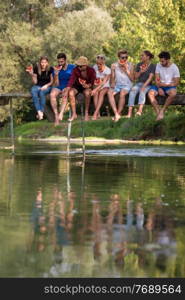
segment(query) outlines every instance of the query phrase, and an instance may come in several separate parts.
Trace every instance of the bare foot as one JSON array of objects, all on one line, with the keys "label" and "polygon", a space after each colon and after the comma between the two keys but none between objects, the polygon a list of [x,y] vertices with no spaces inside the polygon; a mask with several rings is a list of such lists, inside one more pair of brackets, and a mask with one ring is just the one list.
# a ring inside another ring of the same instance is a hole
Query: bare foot
[{"label": "bare foot", "polygon": [[91,119],[93,120],[97,120],[98,116],[97,115],[93,115]]},{"label": "bare foot", "polygon": [[63,113],[60,113],[58,117],[61,122],[63,119]]},{"label": "bare foot", "polygon": [[164,118],[164,114],[163,111],[160,111],[156,119],[158,121],[163,119]]},{"label": "bare foot", "polygon": [[114,118],[114,122],[120,121],[118,120],[122,117],[118,114],[116,114]]},{"label": "bare foot", "polygon": [[89,121],[89,115],[87,114],[85,114],[85,119],[83,120],[88,121]]},{"label": "bare foot", "polygon": [[57,126],[59,125],[59,115],[57,114],[55,114],[55,120],[54,125]]},{"label": "bare foot", "polygon": [[77,119],[77,115],[75,114],[71,116],[72,117],[67,120],[70,122],[74,120]]},{"label": "bare foot", "polygon": [[131,115],[126,115],[125,118],[131,118]]},{"label": "bare foot", "polygon": [[137,116],[141,116],[142,114],[142,113],[138,111],[138,113],[137,111],[135,115]]},{"label": "bare foot", "polygon": [[37,115],[39,120],[42,120],[43,118],[43,112],[42,111],[38,111],[38,114]]}]

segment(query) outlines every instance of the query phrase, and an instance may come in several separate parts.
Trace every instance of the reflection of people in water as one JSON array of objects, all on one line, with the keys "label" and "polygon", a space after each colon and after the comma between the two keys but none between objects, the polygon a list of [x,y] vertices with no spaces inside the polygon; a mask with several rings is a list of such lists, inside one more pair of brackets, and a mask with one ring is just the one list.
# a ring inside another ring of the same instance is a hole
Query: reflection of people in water
[{"label": "reflection of people in water", "polygon": [[165,271],[168,265],[169,259],[172,263],[176,256],[176,244],[172,218],[168,215],[168,209],[164,207],[160,198],[156,198],[156,202],[155,205],[148,215],[148,218],[146,224],[146,228],[150,234],[150,238],[148,242],[145,247],[148,251],[153,253],[156,259],[156,266],[163,272]]},{"label": "reflection of people in water", "polygon": [[93,238],[94,243],[93,247],[94,259],[100,260],[101,254],[102,254],[101,251],[102,233],[103,226],[102,219],[100,211],[101,209],[100,205],[99,200],[96,195],[93,196],[92,205],[92,214],[91,229],[93,233],[94,237]]},{"label": "reflection of people in water", "polygon": [[111,202],[109,206],[109,213],[107,219],[107,228],[108,238],[107,243],[108,241],[108,246],[107,250],[110,255],[114,257],[114,260],[117,266],[119,266],[123,267],[124,263],[124,258],[125,256],[128,252],[126,235],[125,228],[123,225],[123,210],[120,202],[121,198],[119,194],[112,194],[110,198]]},{"label": "reflection of people in water", "polygon": [[47,227],[46,222],[46,217],[44,216],[43,209],[43,205],[42,190],[40,189],[38,189],[36,197],[36,201],[35,201],[33,209],[31,219],[32,224],[33,222],[33,228],[31,236],[31,240],[29,244],[30,245],[29,247],[30,251],[32,247],[35,246],[35,250],[39,252],[40,252],[44,251],[46,244]]},{"label": "reflection of people in water", "polygon": [[32,213],[31,221],[33,224],[33,230],[31,236],[31,240],[30,244],[32,249],[35,248],[35,250],[41,252],[45,250],[46,246],[51,244],[53,248],[56,261],[62,261],[62,256],[63,246],[68,245],[69,241],[68,235],[72,229],[73,225],[74,205],[75,193],[69,193],[69,206],[67,210],[66,206],[66,202],[63,198],[62,194],[56,186],[54,189],[52,201],[49,202],[48,209],[48,215],[46,210],[43,209],[43,194],[41,189],[38,189]]}]

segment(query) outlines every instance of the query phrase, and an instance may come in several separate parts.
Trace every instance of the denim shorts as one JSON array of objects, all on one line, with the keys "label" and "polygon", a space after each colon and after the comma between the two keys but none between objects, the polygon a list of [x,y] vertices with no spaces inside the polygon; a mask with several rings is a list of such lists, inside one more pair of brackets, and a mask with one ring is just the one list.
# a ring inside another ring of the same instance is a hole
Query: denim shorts
[{"label": "denim shorts", "polygon": [[131,86],[125,85],[116,85],[114,89],[114,92],[118,93],[122,90],[126,90],[128,93],[131,89]]},{"label": "denim shorts", "polygon": [[[169,87],[159,87],[165,92],[163,93],[168,93],[168,91],[172,89],[176,89],[176,86],[171,86]],[[159,89],[160,88],[154,85],[152,85],[150,89],[150,90],[154,90],[154,91],[158,92]]]}]

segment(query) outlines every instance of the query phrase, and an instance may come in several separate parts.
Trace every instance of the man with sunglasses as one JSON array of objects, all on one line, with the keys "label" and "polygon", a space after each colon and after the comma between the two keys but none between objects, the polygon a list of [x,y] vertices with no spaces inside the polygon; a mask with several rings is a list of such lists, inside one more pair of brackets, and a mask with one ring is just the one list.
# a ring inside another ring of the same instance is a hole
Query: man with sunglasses
[{"label": "man with sunglasses", "polygon": [[[118,61],[111,66],[111,88],[108,92],[109,101],[113,110],[115,114],[115,116],[114,121],[118,121],[120,117],[125,104],[125,98],[126,94],[128,94],[132,87],[133,73],[133,65],[129,62],[128,61],[128,52],[125,50],[122,50],[118,51]],[[120,93],[120,96],[117,109],[116,105],[114,96],[118,93]]]},{"label": "man with sunglasses", "polygon": [[91,98],[91,94],[95,79],[96,79],[96,74],[95,70],[91,67],[88,66],[88,60],[86,57],[82,56],[76,61],[76,67],[74,68],[69,81],[67,87],[70,88],[69,93],[69,97],[72,111],[72,115],[69,121],[72,121],[77,118],[76,107],[76,95],[79,93],[83,93],[85,97],[85,121],[89,121],[89,110]]}]

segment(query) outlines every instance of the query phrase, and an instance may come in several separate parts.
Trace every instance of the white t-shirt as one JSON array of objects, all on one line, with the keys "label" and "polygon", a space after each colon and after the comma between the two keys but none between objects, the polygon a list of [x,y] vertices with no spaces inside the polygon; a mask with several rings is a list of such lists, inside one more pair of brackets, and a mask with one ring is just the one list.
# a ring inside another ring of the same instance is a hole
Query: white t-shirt
[{"label": "white t-shirt", "polygon": [[171,84],[173,82],[173,78],[178,78],[180,77],[180,73],[178,67],[177,68],[176,64],[172,63],[169,67],[164,67],[159,63],[157,63],[156,69],[155,73],[158,73],[160,77],[161,82],[165,84]]},{"label": "white t-shirt", "polygon": [[[120,86],[120,85],[122,86],[123,85],[131,87],[132,86],[132,82],[126,73],[120,68],[119,63],[115,63],[116,68],[115,69],[115,76],[116,86]],[[133,65],[129,62],[127,62],[128,66],[128,69],[131,70],[132,66]]]},{"label": "white t-shirt", "polygon": [[[109,67],[105,66],[105,70],[104,68],[103,72],[100,72],[98,69],[98,67],[96,63],[93,67],[96,73],[96,78],[99,78],[104,79],[105,76],[106,78],[106,76],[111,74],[111,69]],[[110,87],[110,80],[108,80],[102,87],[102,88],[106,87]]]}]

